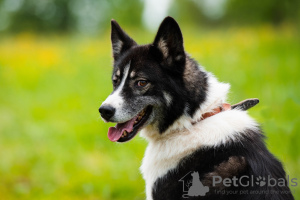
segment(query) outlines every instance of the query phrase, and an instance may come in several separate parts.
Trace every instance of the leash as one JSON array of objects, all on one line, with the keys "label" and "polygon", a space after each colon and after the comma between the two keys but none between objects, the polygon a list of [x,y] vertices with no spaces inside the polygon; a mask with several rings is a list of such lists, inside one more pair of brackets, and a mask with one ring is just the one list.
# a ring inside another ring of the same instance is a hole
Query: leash
[{"label": "leash", "polygon": [[[201,120],[203,120],[207,118],[217,114],[224,111],[234,109],[244,110],[244,111],[249,109],[253,107],[254,106],[259,103],[259,99],[255,98],[251,98],[253,99],[247,99],[242,101],[236,104],[232,105],[231,105],[228,103],[224,103],[220,106],[216,108],[211,112],[204,113],[201,118]],[[193,124],[195,124],[194,122]]]}]

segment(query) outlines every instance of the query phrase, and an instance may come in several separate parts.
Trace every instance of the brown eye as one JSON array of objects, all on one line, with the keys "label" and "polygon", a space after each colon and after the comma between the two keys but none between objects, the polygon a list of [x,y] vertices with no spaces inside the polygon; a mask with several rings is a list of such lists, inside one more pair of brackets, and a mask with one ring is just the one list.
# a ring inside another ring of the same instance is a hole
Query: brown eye
[{"label": "brown eye", "polygon": [[146,86],[148,83],[146,80],[141,80],[137,82],[137,86],[142,87]]}]

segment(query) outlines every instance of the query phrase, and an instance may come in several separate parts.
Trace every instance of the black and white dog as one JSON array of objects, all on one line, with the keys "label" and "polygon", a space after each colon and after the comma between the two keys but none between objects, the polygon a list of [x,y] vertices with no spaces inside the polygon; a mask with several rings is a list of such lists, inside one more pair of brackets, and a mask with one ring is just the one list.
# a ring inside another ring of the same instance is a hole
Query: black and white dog
[{"label": "black and white dog", "polygon": [[108,138],[115,142],[125,142],[131,140],[140,130],[142,136],[149,141],[143,161],[141,171],[146,182],[146,190],[147,200],[208,199],[267,199],[274,200],[278,199],[287,200],[293,199],[282,164],[268,151],[264,143],[264,138],[258,124],[249,116],[245,110],[259,102],[254,99],[232,106],[226,103],[226,98],[230,85],[219,81],[211,73],[207,72],[184,51],[183,40],[180,28],[173,18],[167,17],[162,22],[153,43],[146,45],[139,45],[124,32],[115,20],[111,20],[111,35],[114,63],[112,79],[113,85],[113,91],[103,103],[99,110],[104,121],[117,123],[115,127],[111,127],[108,131]]}]

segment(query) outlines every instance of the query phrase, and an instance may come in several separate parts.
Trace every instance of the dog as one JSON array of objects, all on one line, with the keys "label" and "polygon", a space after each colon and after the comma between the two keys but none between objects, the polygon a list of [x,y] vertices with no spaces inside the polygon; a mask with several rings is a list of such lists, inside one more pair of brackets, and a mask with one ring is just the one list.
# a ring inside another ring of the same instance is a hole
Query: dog
[{"label": "dog", "polygon": [[[264,142],[264,136],[258,123],[247,114],[246,110],[258,103],[258,99],[249,99],[238,104],[232,106],[225,101],[230,85],[219,81],[212,73],[208,72],[184,51],[183,38],[179,25],[172,17],[166,17],[162,22],[152,44],[139,45],[130,37],[125,32],[115,20],[111,20],[111,38],[113,53],[113,70],[112,77],[113,91],[101,105],[99,111],[104,121],[117,123],[115,127],[110,127],[108,131],[108,140],[121,143],[131,140],[141,131],[141,135],[149,142],[140,169],[146,184],[146,192],[147,200],[207,199],[241,200],[256,199],[289,200],[294,199],[289,187],[285,172],[281,163],[268,151]],[[191,171],[198,173],[202,184],[210,190],[205,195],[199,196],[190,196],[183,194],[182,186],[179,180]],[[260,181],[269,181],[270,184],[254,184]]]}]

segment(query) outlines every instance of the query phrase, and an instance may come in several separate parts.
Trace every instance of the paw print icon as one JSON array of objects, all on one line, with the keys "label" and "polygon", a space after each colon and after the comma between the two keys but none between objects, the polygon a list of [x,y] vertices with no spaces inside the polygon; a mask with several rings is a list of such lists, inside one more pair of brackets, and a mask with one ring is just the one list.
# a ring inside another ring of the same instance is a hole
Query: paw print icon
[{"label": "paw print icon", "polygon": [[265,177],[262,177],[260,176],[256,178],[256,184],[260,186],[262,186],[266,185],[266,182]]}]

